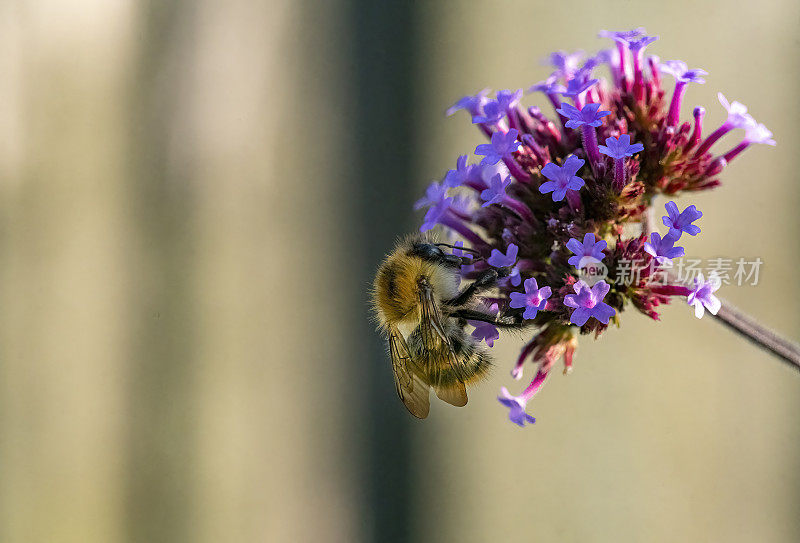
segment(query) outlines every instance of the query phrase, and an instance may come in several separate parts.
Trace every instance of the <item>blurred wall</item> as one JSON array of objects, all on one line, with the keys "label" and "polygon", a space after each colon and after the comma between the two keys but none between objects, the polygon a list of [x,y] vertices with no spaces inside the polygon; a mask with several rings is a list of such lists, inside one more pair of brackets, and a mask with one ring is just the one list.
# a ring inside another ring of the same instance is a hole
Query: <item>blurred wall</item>
[{"label": "blurred wall", "polygon": [[707,85],[691,87],[686,102],[706,105],[710,129],[723,120],[715,92],[744,102],[775,134],[779,147],[750,150],[726,171],[724,187],[694,199],[704,213],[703,234],[686,248],[697,256],[761,257],[765,262],[759,287],[726,288],[725,297],[788,334],[799,338],[798,288],[790,279],[797,265],[796,129],[798,4],[786,0],[734,6],[727,2],[428,2],[422,3],[245,1],[13,0],[0,3],[0,451],[0,542],[207,541],[676,541],[797,541],[800,494],[800,380],[788,369],[707,319],[697,323],[686,306],[667,309],[660,325],[628,311],[621,327],[596,343],[583,339],[572,376],[556,376],[530,407],[539,421],[523,431],[509,424],[495,401],[520,341],[507,337],[495,348],[499,371],[471,393],[470,407],[460,410],[437,404],[426,422],[412,421],[395,397],[388,361],[368,315],[366,290],[383,253],[419,221],[409,208],[424,185],[481,141],[465,117],[445,118],[441,112],[458,97],[484,87],[525,88],[549,73],[538,61],[553,49],[602,48],[596,30],[644,26],[662,38],[651,50],[709,70]]}]

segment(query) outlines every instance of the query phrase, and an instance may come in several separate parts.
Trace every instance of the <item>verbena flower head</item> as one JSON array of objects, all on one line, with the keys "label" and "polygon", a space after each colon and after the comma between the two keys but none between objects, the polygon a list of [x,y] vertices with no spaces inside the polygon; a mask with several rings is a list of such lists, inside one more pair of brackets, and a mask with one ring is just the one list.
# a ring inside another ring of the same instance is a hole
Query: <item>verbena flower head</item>
[{"label": "verbena flower head", "polygon": [[[544,92],[555,112],[523,105],[520,91],[500,91],[492,100],[485,91],[460,99],[447,113],[462,109],[486,121],[475,124],[488,141],[475,147],[475,157],[461,157],[440,183],[431,184],[417,206],[427,208],[421,231],[435,227],[467,244],[476,255],[470,264],[461,267],[462,278],[469,282],[490,267],[501,269],[503,278],[484,298],[486,305],[497,304],[496,321],[524,328],[527,339],[511,371],[514,379],[521,379],[527,367],[534,367],[532,382],[517,396],[503,388],[498,401],[508,409],[511,421],[521,426],[534,421],[525,408],[547,379],[557,361],[563,360],[565,370],[571,370],[579,336],[601,337],[613,322],[621,327],[625,310],[633,309],[657,321],[659,308],[678,296],[694,307],[698,315],[719,310],[718,278],[700,278],[692,285],[683,284],[667,273],[667,284],[655,280],[660,266],[686,252],[675,244],[683,234],[698,236],[701,212],[688,201],[682,211],[675,199],[719,186],[719,176],[735,157],[758,144],[775,145],[772,133],[749,114],[746,107],[718,95],[728,119],[706,135],[703,123],[705,108],[684,109],[683,102],[691,97],[692,85],[707,79],[704,70],[690,70],[680,61],[660,62],[656,56],[644,57],[643,51],[655,41],[642,27],[629,31],[602,32],[615,48],[589,57],[560,51],[549,58],[556,71],[532,90]],[[495,327],[475,324],[475,336],[488,343],[496,341]],[[605,270],[608,275],[593,282],[583,275],[585,267]],[[619,274],[638,261],[640,273],[623,282]],[[651,232],[648,216],[662,216],[663,232]],[[677,80],[672,90],[663,87],[661,73],[671,74]],[[653,207],[659,197],[666,197],[666,215]],[[541,80],[546,74],[531,74],[530,81]],[[573,105],[560,99],[571,95]]]}]

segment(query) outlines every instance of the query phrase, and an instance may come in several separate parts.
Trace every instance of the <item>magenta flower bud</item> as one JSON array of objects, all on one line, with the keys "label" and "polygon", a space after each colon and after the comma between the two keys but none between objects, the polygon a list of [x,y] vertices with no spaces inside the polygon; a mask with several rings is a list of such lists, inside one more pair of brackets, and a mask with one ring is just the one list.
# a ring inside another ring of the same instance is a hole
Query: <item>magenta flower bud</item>
[{"label": "magenta flower bud", "polygon": [[694,122],[694,127],[690,142],[692,146],[697,145],[702,137],[703,121],[706,112],[705,108],[699,106],[694,108],[693,112]]}]

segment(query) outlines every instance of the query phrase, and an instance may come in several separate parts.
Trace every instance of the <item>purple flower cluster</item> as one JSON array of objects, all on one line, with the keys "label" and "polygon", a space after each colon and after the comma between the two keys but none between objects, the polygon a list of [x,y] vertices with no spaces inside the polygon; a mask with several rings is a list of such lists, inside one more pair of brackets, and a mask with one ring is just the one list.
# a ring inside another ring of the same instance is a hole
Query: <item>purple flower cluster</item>
[{"label": "purple flower cluster", "polygon": [[[682,295],[700,317],[721,307],[714,293],[719,286],[718,278],[698,278],[693,286],[672,283],[658,286],[650,276],[686,252],[677,244],[683,235],[697,236],[702,213],[692,204],[682,210],[670,199],[662,220],[666,233],[651,232],[648,226],[655,198],[706,190],[719,185],[719,175],[733,159],[754,144],[775,145],[771,132],[751,116],[746,107],[719,94],[719,101],[728,114],[724,124],[704,136],[705,108],[695,106],[688,121],[683,119],[683,105],[691,83],[704,84],[707,73],[677,60],[663,62],[644,53],[657,39],[640,28],[628,31],[602,31],[600,35],[613,41],[614,48],[586,58],[582,53],[556,52],[549,57],[554,72],[528,92],[543,93],[555,111],[550,117],[537,107],[522,106],[522,90],[483,91],[459,99],[446,113],[464,110],[489,141],[474,148],[480,162],[463,155],[441,181],[432,183],[415,207],[427,209],[421,231],[439,227],[475,250],[474,260],[460,269],[464,280],[473,279],[490,267],[502,268],[504,277],[483,301],[497,319],[530,325],[535,332],[522,349],[511,375],[519,380],[530,361],[537,367],[530,385],[517,397],[504,388],[498,400],[509,409],[509,419],[521,426],[535,421],[525,407],[544,384],[556,360],[563,359],[566,371],[571,369],[578,334],[601,335],[630,306],[657,320],[656,308]],[[641,261],[650,265],[633,284],[617,284],[611,279],[625,262]],[[501,333],[495,325],[475,321],[473,336],[491,346]],[[717,143],[737,129],[745,132],[727,151],[715,151]],[[605,278],[585,276],[588,268],[608,271]],[[669,96],[661,74],[671,75],[666,82],[675,85]],[[594,74],[605,65],[608,77]],[[642,233],[629,235],[637,226]]]}]

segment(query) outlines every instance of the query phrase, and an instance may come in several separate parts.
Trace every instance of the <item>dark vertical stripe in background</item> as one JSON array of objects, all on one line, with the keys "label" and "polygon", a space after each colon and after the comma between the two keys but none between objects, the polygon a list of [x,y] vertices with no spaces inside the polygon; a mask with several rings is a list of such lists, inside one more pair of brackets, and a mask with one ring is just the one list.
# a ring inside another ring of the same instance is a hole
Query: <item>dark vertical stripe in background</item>
[{"label": "dark vertical stripe in background", "polygon": [[[356,140],[352,193],[358,224],[358,238],[353,242],[363,244],[365,261],[360,266],[358,281],[365,285],[371,281],[380,259],[392,246],[398,234],[412,229],[410,209],[413,195],[413,131],[415,112],[413,85],[418,79],[415,60],[417,33],[414,4],[410,2],[375,2],[371,0],[350,0],[347,5],[352,31],[350,44],[354,69],[352,76],[354,107],[353,127]],[[364,478],[366,511],[370,517],[367,533],[374,542],[402,542],[410,540],[413,474],[410,468],[410,426],[414,422],[395,400],[395,393],[385,346],[371,329],[373,325],[365,320],[359,330],[369,343],[368,358],[362,366],[369,374],[365,376],[368,425],[366,452],[368,460]]]},{"label": "dark vertical stripe in background", "polygon": [[134,324],[127,384],[130,398],[128,435],[129,467],[127,474],[127,534],[130,541],[193,542],[193,517],[197,506],[196,461],[195,350],[197,345],[192,276],[196,269],[191,257],[196,244],[194,225],[195,184],[191,183],[191,168],[176,164],[171,152],[180,126],[179,112],[194,45],[191,41],[195,9],[188,3],[151,1],[142,4],[139,11],[141,35],[135,42],[135,66],[131,83],[130,129],[132,142],[131,166],[135,181],[130,188],[132,213],[136,220],[138,244],[136,257],[132,258],[134,282],[129,301]]}]

